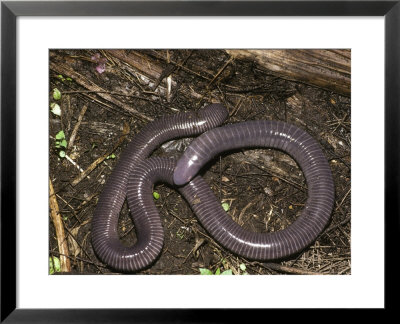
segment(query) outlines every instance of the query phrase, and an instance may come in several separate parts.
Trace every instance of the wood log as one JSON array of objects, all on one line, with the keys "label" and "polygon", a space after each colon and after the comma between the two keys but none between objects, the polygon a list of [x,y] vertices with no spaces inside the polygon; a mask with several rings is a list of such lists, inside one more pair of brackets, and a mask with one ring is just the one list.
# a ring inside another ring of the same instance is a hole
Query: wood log
[{"label": "wood log", "polygon": [[[153,86],[154,90],[157,88],[163,88],[162,93],[165,93],[166,96],[170,95],[166,88],[166,84],[160,82],[167,79],[165,78],[169,76],[168,69],[163,68],[160,62],[156,59],[152,58],[139,50],[125,50],[113,49],[111,50],[105,50],[106,53],[115,58],[129,65],[139,72],[142,75],[146,77],[154,83]],[[190,96],[199,99],[203,98],[203,95],[194,91],[190,86],[186,89]],[[171,78],[171,85],[174,89],[177,85],[175,78]],[[179,68],[185,69],[185,67],[175,62],[170,62]]]},{"label": "wood log", "polygon": [[140,51],[136,51],[132,50],[128,51],[119,49],[114,49],[110,50],[105,50],[105,52],[112,56],[117,58],[135,68],[148,77],[156,81],[161,75],[163,71],[162,67],[160,66],[158,62],[145,55],[140,53]]},{"label": "wood log", "polygon": [[345,96],[350,96],[351,90],[351,50],[347,49],[330,49],[326,50],[320,49],[296,49],[274,50],[238,50],[225,50],[228,54],[235,58],[252,60],[262,68],[274,75],[293,81],[298,81],[338,93]]}]

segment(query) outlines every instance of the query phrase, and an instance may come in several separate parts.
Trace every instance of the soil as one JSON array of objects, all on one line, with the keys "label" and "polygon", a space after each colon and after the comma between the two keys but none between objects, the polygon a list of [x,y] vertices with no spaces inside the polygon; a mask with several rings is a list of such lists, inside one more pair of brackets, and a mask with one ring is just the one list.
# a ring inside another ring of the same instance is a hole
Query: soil
[{"label": "soil", "polygon": [[[67,240],[72,274],[116,274],[96,257],[91,246],[91,220],[100,193],[121,153],[129,142],[148,122],[163,115],[197,109],[213,102],[220,102],[226,106],[230,114],[226,124],[249,120],[282,120],[296,125],[306,130],[320,143],[332,169],[336,191],[336,200],[330,223],[313,244],[300,253],[289,258],[266,263],[247,260],[233,254],[219,245],[203,228],[184,199],[173,188],[159,183],[153,189],[161,196],[156,201],[164,227],[165,239],[163,251],[153,265],[137,274],[200,274],[200,268],[207,268],[213,272],[229,270],[234,274],[351,274],[351,102],[349,97],[298,82],[283,79],[247,60],[232,59],[224,50],[126,50],[122,51],[104,50],[50,50],[49,102],[61,106],[60,117],[49,111],[49,176],[54,188]],[[290,225],[299,215],[307,199],[307,187],[302,172],[292,158],[278,150],[254,149],[226,153],[216,158],[203,172],[203,176],[222,203],[228,203],[228,213],[235,221],[249,230],[261,232],[277,231]],[[126,202],[120,214],[119,227],[120,239],[127,245],[134,244],[136,235]],[[185,139],[170,142],[156,150],[153,155],[180,155],[191,140]],[[127,57],[135,54],[162,76],[156,78],[121,59],[121,52]],[[53,223],[50,217],[49,224],[49,255],[59,257],[60,253]],[[56,146],[56,135],[63,129],[68,145],[66,149]],[[86,169],[103,156],[108,156],[89,173],[74,183]],[[57,100],[52,96],[54,87],[61,91],[61,98]],[[168,94],[167,85],[168,74],[172,81],[172,91]],[[69,143],[75,127],[77,131],[74,141]],[[60,150],[65,151],[67,157],[60,157]]]}]

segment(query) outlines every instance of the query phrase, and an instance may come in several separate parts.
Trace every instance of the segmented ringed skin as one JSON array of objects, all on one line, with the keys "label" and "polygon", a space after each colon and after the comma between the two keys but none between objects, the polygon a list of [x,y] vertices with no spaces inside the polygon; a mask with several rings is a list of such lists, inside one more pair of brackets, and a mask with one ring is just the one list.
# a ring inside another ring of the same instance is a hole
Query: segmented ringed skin
[{"label": "segmented ringed skin", "polygon": [[263,261],[282,258],[286,257],[302,250],[315,240],[329,222],[334,202],[335,193],[333,180],[330,166],[319,145],[308,133],[293,125],[279,121],[249,121],[228,125],[210,130],[196,138],[189,146],[177,163],[173,176],[175,185],[183,185],[190,181],[206,163],[219,154],[223,152],[236,149],[260,147],[279,149],[289,154],[299,165],[302,170],[308,186],[308,198],[300,216],[288,227],[281,231],[268,233],[258,233],[246,231],[230,218],[226,214],[216,201],[215,196],[205,189],[204,185],[190,185],[191,192],[184,195],[190,204],[192,197],[196,196],[202,202],[191,206],[198,218],[214,239],[231,251],[247,258]]},{"label": "segmented ringed skin", "polygon": [[[188,202],[201,223],[214,239],[229,250],[244,257],[262,261],[286,257],[303,249],[315,240],[329,221],[334,201],[334,186],[329,165],[319,145],[308,133],[293,125],[277,121],[249,121],[216,128],[227,118],[227,111],[222,105],[214,104],[200,110],[197,114],[185,113],[162,118],[147,125],[132,141],[124,152],[104,187],[94,214],[92,224],[92,242],[95,252],[102,261],[114,269],[124,272],[134,272],[150,266],[160,253],[163,247],[164,233],[159,214],[155,206],[152,194],[153,183],[160,181],[175,185]],[[201,177],[196,175],[203,165],[221,152],[247,147],[260,147],[277,148],[288,153],[297,161],[305,176],[309,190],[307,202],[300,217],[286,229],[272,233],[257,233],[246,231],[231,219],[223,209],[207,183]],[[170,158],[148,158],[152,151],[161,144],[173,138],[193,136],[203,133],[190,144],[178,162]],[[126,196],[137,234],[137,242],[131,247],[122,246],[117,233],[118,218]]]}]

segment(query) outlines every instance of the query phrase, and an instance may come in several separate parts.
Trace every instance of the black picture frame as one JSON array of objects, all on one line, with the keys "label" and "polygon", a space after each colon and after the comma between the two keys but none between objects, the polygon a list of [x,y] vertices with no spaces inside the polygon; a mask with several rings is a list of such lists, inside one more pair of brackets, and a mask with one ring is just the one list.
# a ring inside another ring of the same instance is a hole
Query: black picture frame
[{"label": "black picture frame", "polygon": [[[17,294],[16,289],[16,166],[17,162],[16,151],[16,43],[17,39],[16,20],[18,16],[383,16],[385,21],[385,194],[385,309],[392,309],[395,304],[395,298],[391,299],[397,279],[390,264],[392,254],[396,253],[398,244],[392,245],[388,241],[399,236],[399,200],[399,161],[400,149],[399,142],[400,64],[400,0],[394,1],[126,1],[122,2],[116,1],[93,2],[83,1],[2,1],[1,6],[1,322],[10,323],[71,323],[152,322],[177,323],[218,322],[235,321],[237,310],[214,310],[212,315],[202,310],[184,309],[99,309],[20,309],[16,307]],[[263,314],[252,313],[252,319]],[[371,267],[373,267],[373,256],[371,256]]]}]

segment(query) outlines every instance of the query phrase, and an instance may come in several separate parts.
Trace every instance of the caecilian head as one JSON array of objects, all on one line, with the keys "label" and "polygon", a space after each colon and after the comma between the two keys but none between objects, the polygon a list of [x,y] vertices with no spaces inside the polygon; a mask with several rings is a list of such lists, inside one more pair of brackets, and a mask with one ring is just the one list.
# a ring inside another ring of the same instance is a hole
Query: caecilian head
[{"label": "caecilian head", "polygon": [[194,154],[190,155],[186,153],[178,161],[174,171],[173,178],[174,183],[179,186],[183,185],[189,182],[198,172],[201,166],[198,162],[198,155]]}]

